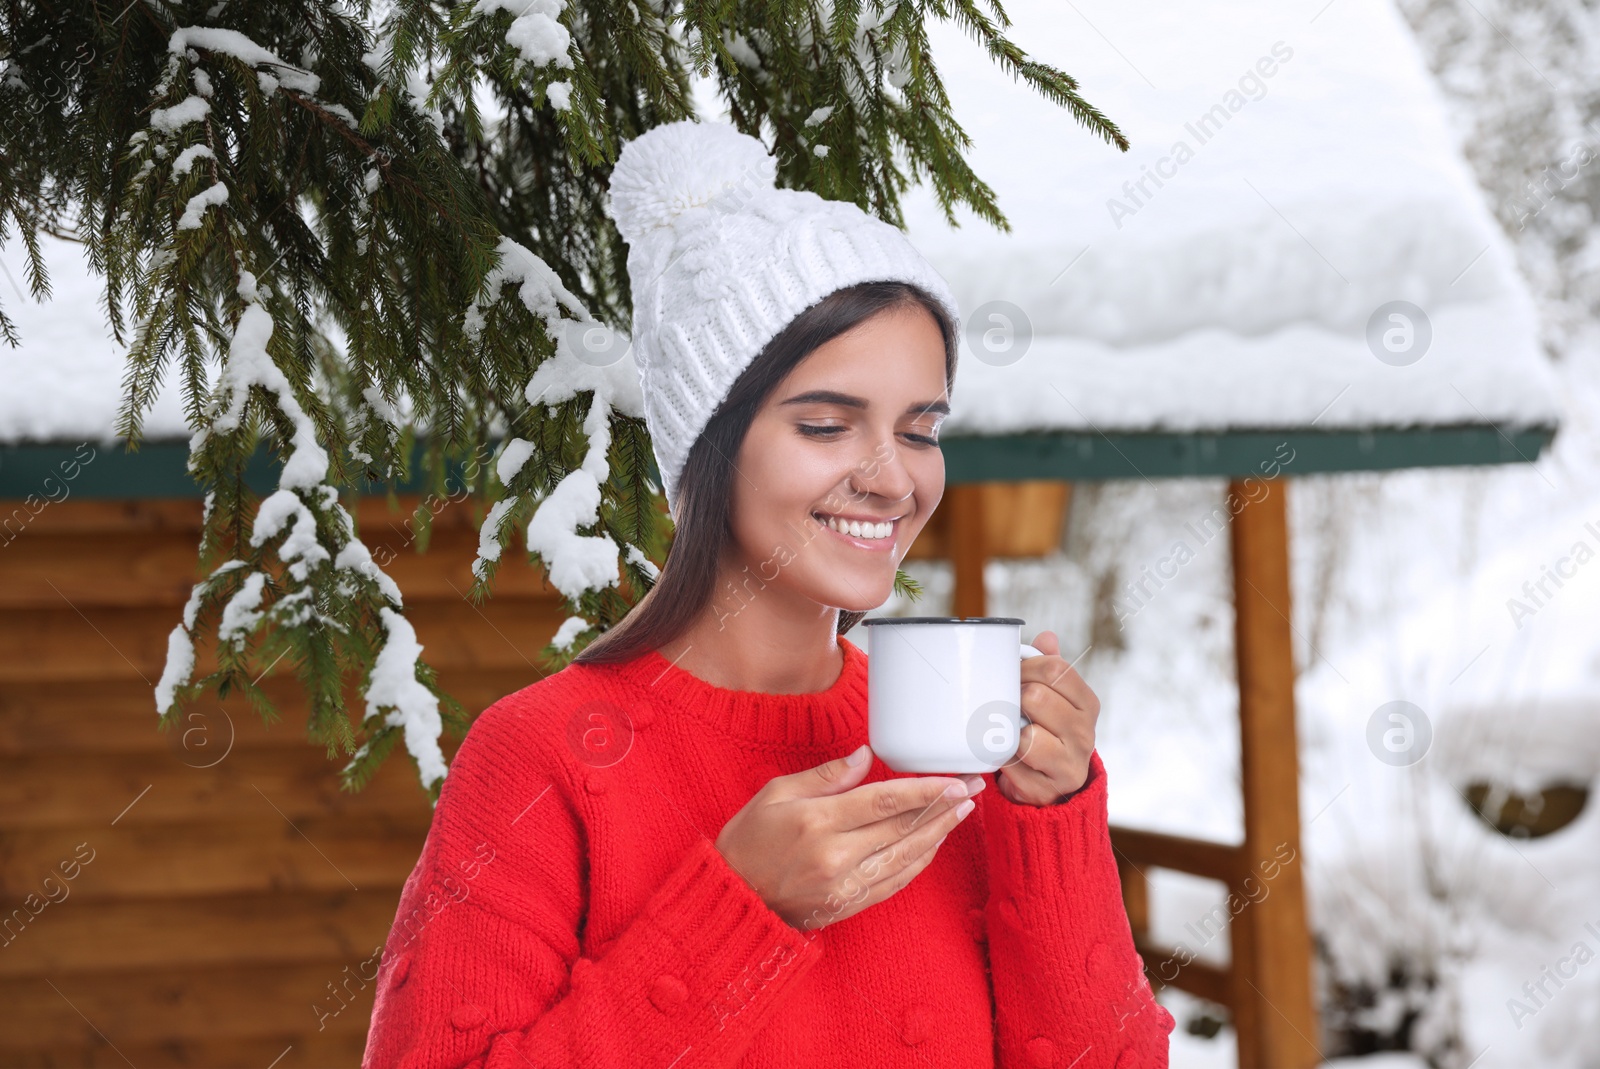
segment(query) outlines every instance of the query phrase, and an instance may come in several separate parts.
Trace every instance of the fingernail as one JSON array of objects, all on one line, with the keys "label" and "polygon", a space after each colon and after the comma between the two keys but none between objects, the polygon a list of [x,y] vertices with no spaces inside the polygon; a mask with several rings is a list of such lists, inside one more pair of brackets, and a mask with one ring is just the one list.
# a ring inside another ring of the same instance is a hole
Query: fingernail
[{"label": "fingernail", "polygon": [[846,757],[846,764],[851,767],[858,767],[867,759],[869,747],[869,744],[862,744],[858,749]]},{"label": "fingernail", "polygon": [[949,785],[943,792],[943,797],[950,798],[961,798],[965,797],[970,793],[967,786],[963,781]]},{"label": "fingernail", "polygon": [[949,837],[947,832],[946,835],[941,837],[935,844],[935,848],[937,848]]},{"label": "fingernail", "polygon": [[980,776],[973,776],[968,782],[968,795],[976,795],[985,789],[987,781]]},{"label": "fingernail", "polygon": [[963,818],[973,810],[976,804],[973,800],[969,798],[956,807],[956,812],[959,818]]}]

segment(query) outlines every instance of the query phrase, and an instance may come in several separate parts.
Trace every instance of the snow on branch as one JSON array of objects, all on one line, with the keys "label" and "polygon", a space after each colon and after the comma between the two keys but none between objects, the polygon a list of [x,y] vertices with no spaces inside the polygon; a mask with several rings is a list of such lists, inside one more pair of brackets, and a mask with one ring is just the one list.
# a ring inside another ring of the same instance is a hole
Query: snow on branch
[{"label": "snow on branch", "polygon": [[[492,300],[500,300],[503,287],[515,284],[518,297],[527,310],[542,319],[556,350],[535,369],[523,392],[529,405],[555,406],[585,392],[592,396],[582,426],[589,444],[583,462],[541,500],[527,527],[527,545],[542,561],[552,584],[575,603],[587,592],[617,585],[620,579],[619,546],[608,534],[580,534],[580,529],[598,524],[603,485],[608,481],[612,412],[617,411],[642,419],[643,405],[634,363],[617,359],[585,360],[585,354],[623,352],[627,342],[597,320],[564,288],[555,272],[535,254],[509,238],[500,239],[498,264],[486,277],[484,289]],[[501,559],[501,530],[519,497],[510,494],[490,508],[481,528],[478,555],[471,569],[480,582],[487,581],[489,563]],[[534,452],[533,443],[513,437],[501,450],[495,474],[508,491]],[[485,326],[484,310],[476,300],[467,311],[464,327],[470,338],[479,339]],[[571,617],[557,638],[557,649],[571,644],[573,620],[592,626],[581,617]]]},{"label": "snow on branch", "polygon": [[281,60],[277,55],[257,44],[244,34],[237,31],[219,28],[190,26],[177,29],[169,39],[168,50],[174,54],[183,54],[191,47],[228,55],[252,67],[269,66],[277,68],[274,78],[276,83],[292,90],[314,96],[320,88],[320,77]]},{"label": "snow on branch", "polygon": [[[492,301],[500,299],[502,286],[516,283],[519,297],[528,310],[541,318],[552,333],[558,328],[563,307],[575,318],[586,323],[594,323],[593,317],[580,301],[565,288],[556,272],[537,255],[511,238],[502,236],[497,245],[498,264],[484,277],[483,288]],[[464,327],[469,337],[476,339],[480,333],[484,322],[479,301],[475,299],[467,310]]]},{"label": "snow on branch", "polygon": [[163,134],[171,135],[189,124],[203,120],[210,111],[210,103],[200,95],[192,95],[170,107],[155,109],[150,114],[150,125]]},{"label": "snow on branch", "polygon": [[507,43],[516,48],[524,64],[535,67],[543,67],[553,63],[560,68],[570,69],[574,66],[569,54],[570,33],[557,19],[566,5],[565,0],[477,0],[473,8],[474,15],[485,16],[501,10],[509,12],[514,18],[506,34]]},{"label": "snow on branch", "polygon": [[180,230],[201,228],[206,207],[224,204],[228,198],[228,187],[219,180],[188,200],[185,210],[175,226]]},{"label": "snow on branch", "polygon": [[250,386],[261,386],[275,395],[279,407],[294,427],[291,452],[280,477],[280,488],[291,490],[309,490],[327,481],[329,456],[317,441],[313,422],[299,403],[288,380],[266,349],[274,329],[273,318],[261,302],[256,279],[252,272],[241,269],[237,292],[246,302],[229,347],[229,353],[217,387],[226,409],[216,414],[209,428],[202,427],[190,441],[192,455],[212,432],[229,432],[239,429]]},{"label": "snow on branch", "polygon": [[423,787],[427,789],[446,775],[446,767],[438,740],[442,732],[442,721],[436,696],[416,678],[416,668],[422,649],[411,624],[399,613],[385,607],[379,612],[388,637],[374,664],[366,696],[366,720],[377,718],[385,707],[390,709],[383,723],[402,729],[406,747],[417,763]]},{"label": "snow on branch", "polygon": [[[196,93],[150,112],[148,132],[140,131],[128,143],[147,157],[136,181],[152,173],[152,162],[175,153],[171,185],[155,194],[184,206],[172,225],[172,241],[150,258],[151,269],[165,272],[177,258],[180,240],[211,246],[232,258],[241,306],[231,327],[216,383],[190,439],[189,471],[214,476],[233,462],[219,450],[223,436],[234,438],[229,452],[251,428],[250,408],[261,397],[288,430],[278,487],[259,504],[249,538],[251,563],[231,561],[196,585],[182,622],[169,633],[167,662],[155,694],[158,713],[170,714],[194,673],[197,617],[207,595],[225,599],[217,626],[224,675],[239,671],[247,639],[265,624],[276,624],[305,663],[327,663],[331,631],[347,631],[376,619],[382,641],[365,690],[369,720],[390,708],[378,729],[400,728],[427,790],[445,775],[438,701],[417,659],[422,649],[400,611],[401,592],[358,537],[330,479],[331,463],[310,410],[271,353],[275,330],[272,289],[241,263],[252,249],[271,243],[246,233],[244,220],[231,212],[226,160],[212,126],[213,73],[200,70],[197,49],[224,56],[253,68],[264,94],[283,87],[354,128],[358,121],[344,106],[316,99],[321,80],[236,31],[188,25],[169,36],[167,69],[156,91],[158,101],[169,102],[187,61]],[[506,270],[522,280],[525,301],[558,315],[561,303],[587,315],[544,264],[515,260]],[[334,739],[349,739],[349,730],[338,707],[321,705],[312,712]],[[180,187],[201,160],[210,161],[212,181],[184,201]],[[363,392],[369,411],[392,423],[393,409],[374,386]],[[222,592],[222,579],[230,570],[248,566],[249,573]],[[281,578],[267,568],[262,558],[273,551],[285,570]],[[199,122],[205,130],[197,144],[181,144]],[[330,564],[341,574],[328,586],[322,577]],[[378,184],[375,169],[364,184],[369,197]],[[208,209],[218,208],[221,222],[208,227]],[[357,756],[371,752],[370,738]]]},{"label": "snow on branch", "polygon": [[609,473],[606,455],[609,449],[611,405],[604,391],[597,389],[583,424],[590,446],[581,467],[565,476],[542,502],[527,526],[527,547],[544,561],[551,582],[566,597],[575,601],[586,591],[616,585],[620,579],[619,546],[607,535],[580,535],[577,529],[598,523],[601,488]]}]

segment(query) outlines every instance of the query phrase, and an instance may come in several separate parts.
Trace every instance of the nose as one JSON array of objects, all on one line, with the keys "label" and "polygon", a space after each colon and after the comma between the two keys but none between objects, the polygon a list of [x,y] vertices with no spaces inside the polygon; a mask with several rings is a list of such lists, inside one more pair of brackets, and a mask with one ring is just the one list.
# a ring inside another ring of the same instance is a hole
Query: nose
[{"label": "nose", "polygon": [[847,488],[853,501],[865,501],[875,496],[889,503],[903,501],[911,496],[915,488],[915,483],[891,437],[890,440],[880,442],[873,452],[856,463],[847,481]]}]

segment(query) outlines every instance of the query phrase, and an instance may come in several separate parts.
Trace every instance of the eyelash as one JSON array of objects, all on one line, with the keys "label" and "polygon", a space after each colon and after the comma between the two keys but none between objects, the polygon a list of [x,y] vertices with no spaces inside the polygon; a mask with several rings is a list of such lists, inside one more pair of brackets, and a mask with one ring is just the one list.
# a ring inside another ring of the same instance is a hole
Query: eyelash
[{"label": "eyelash", "polygon": [[[819,438],[831,432],[843,431],[845,428],[833,426],[819,426],[802,424],[797,426],[802,434]],[[906,437],[927,445],[937,447],[939,444],[936,438],[928,436],[907,433]]]}]

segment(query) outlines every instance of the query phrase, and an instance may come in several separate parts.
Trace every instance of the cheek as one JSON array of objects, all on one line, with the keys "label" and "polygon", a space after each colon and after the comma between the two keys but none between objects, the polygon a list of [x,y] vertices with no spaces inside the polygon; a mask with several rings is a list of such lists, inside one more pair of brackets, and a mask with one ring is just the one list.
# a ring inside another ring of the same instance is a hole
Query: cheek
[{"label": "cheek", "polygon": [[733,481],[735,501],[748,500],[767,508],[793,497],[816,493],[815,483],[830,478],[826,451],[811,447],[782,422],[757,420],[752,426],[737,457]]},{"label": "cheek", "polygon": [[816,455],[789,442],[780,434],[760,433],[761,427],[752,428],[738,457],[730,485],[730,521],[736,541],[750,553],[772,552],[776,541],[793,541],[792,525],[797,523],[809,504],[822,496],[831,484]]}]

